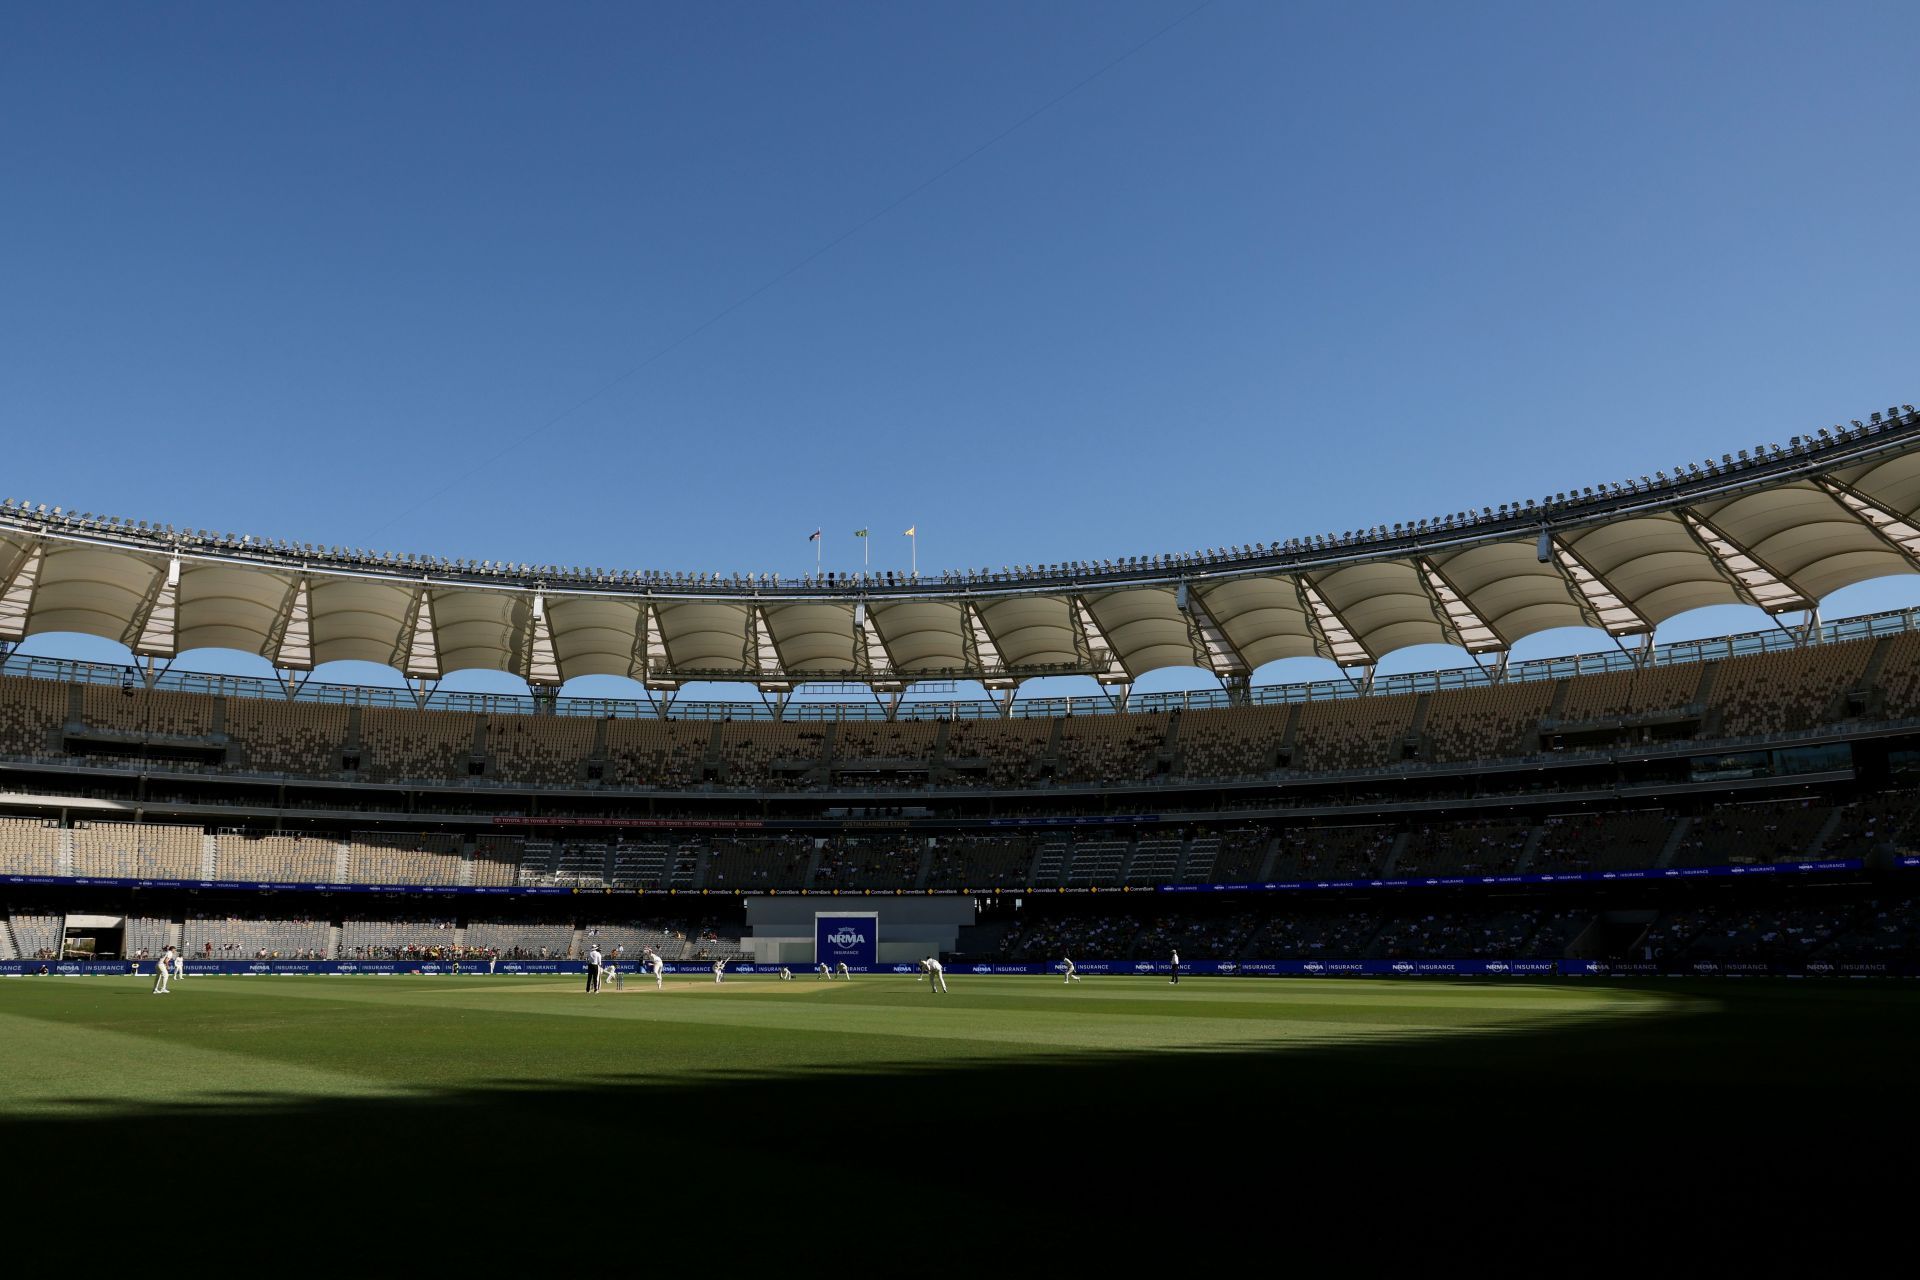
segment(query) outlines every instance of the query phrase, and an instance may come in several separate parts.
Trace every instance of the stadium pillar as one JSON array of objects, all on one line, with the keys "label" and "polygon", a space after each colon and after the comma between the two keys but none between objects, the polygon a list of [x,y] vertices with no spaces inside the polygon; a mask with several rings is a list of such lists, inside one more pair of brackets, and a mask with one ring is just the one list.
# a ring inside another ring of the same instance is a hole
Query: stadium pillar
[{"label": "stadium pillar", "polygon": [[1230,706],[1241,707],[1250,704],[1250,676],[1245,674],[1234,674],[1220,677]]}]

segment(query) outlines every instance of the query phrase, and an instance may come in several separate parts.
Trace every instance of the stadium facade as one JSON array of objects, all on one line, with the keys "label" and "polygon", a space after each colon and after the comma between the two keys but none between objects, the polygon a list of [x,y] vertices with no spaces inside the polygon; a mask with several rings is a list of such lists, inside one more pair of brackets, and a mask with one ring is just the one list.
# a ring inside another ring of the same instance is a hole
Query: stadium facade
[{"label": "stadium facade", "polygon": [[[0,643],[58,630],[120,639],[147,663],[127,668],[0,654],[0,966],[61,959],[84,936],[101,956],[189,944],[199,958],[363,964],[504,952],[518,961],[559,964],[604,933],[698,960],[718,950],[768,963],[799,960],[803,911],[746,911],[746,899],[951,900],[882,914],[883,943],[936,949],[991,968],[1073,951],[1091,962],[1149,962],[1163,949],[1253,973],[1300,966],[1456,964],[1788,966],[1799,972],[1906,972],[1914,962],[1913,819],[1920,794],[1920,618],[1909,612],[1821,623],[1816,604],[1840,586],[1915,569],[1920,542],[1920,418],[1909,409],[1628,485],[1267,547],[914,579],[726,579],[379,557],[0,505]],[[1509,665],[1510,645],[1550,626],[1595,625],[1619,643],[1689,609],[1727,602],[1810,616],[1792,629]],[[1218,694],[1014,702],[1017,683],[1037,675],[1089,674],[1119,693],[1146,672],[1179,664],[1219,676]],[[779,695],[806,681],[853,682],[882,696],[849,703],[689,703],[672,691],[691,680],[740,680]],[[1453,643],[1482,660],[1473,668],[1372,681],[1375,659],[1423,643]],[[176,673],[161,660],[205,646],[261,654],[284,680]],[[325,685],[293,674],[347,658],[388,663],[423,683],[414,691]],[[517,672],[535,688],[524,698],[443,694],[427,682],[471,668]],[[627,701],[554,698],[553,685],[582,674],[633,675],[658,696]],[[1334,659],[1353,680],[1255,687],[1264,663],[1310,654]],[[966,679],[985,685],[987,700],[900,701],[908,683]]]}]

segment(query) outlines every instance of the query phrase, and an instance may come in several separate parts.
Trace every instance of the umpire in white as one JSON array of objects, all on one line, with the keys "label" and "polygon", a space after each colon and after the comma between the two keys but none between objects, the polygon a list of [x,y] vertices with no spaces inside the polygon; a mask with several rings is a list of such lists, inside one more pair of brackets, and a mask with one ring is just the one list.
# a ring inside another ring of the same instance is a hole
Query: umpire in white
[{"label": "umpire in white", "polygon": [[596,944],[588,953],[586,971],[586,984],[585,991],[590,994],[598,993],[600,989],[600,975],[603,956]]}]

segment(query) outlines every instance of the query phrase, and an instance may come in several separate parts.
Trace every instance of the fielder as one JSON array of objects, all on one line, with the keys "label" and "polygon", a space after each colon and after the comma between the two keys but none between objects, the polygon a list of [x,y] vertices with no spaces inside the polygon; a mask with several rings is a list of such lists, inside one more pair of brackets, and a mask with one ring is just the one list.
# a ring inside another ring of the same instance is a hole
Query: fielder
[{"label": "fielder", "polygon": [[1063,957],[1063,962],[1065,969],[1065,982],[1069,983],[1081,980],[1078,975],[1074,963],[1070,957]]},{"label": "fielder", "polygon": [[173,976],[176,980],[184,977],[184,952],[175,951],[172,956]]},{"label": "fielder", "polygon": [[173,951],[172,946],[167,946],[162,952],[155,969],[155,982],[152,990],[152,994],[168,994],[168,974]]},{"label": "fielder", "polygon": [[845,962],[839,962],[837,968],[838,976],[844,980],[850,981],[851,977],[850,970]]},{"label": "fielder", "polygon": [[941,994],[949,993],[944,980],[944,971],[943,966],[937,958],[929,956],[922,962],[929,976],[930,992]]},{"label": "fielder", "polygon": [[829,966],[826,962],[819,962],[817,967],[818,971],[818,975],[817,980],[831,980],[832,976],[832,972]]}]

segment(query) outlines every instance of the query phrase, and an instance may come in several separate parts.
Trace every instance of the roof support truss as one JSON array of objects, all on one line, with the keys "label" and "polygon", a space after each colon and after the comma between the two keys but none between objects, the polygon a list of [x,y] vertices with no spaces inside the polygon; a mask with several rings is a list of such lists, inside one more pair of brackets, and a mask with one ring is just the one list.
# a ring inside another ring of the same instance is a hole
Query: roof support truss
[{"label": "roof support truss", "polygon": [[1421,558],[1418,562],[1421,580],[1439,615],[1458,643],[1473,655],[1504,650],[1507,642],[1481,617],[1431,560]]},{"label": "roof support truss", "polygon": [[1652,624],[1634,608],[1608,583],[1557,537],[1551,535],[1549,539],[1555,559],[1592,623],[1616,638],[1654,630]]},{"label": "roof support truss", "polygon": [[1342,667],[1371,666],[1374,657],[1355,637],[1345,622],[1312,585],[1302,576],[1296,580],[1302,608],[1317,641],[1323,652]]},{"label": "roof support truss", "polygon": [[1187,621],[1189,640],[1194,649],[1196,664],[1204,667],[1224,683],[1232,679],[1243,678],[1250,674],[1250,665],[1231,642],[1224,630],[1213,617],[1198,593],[1182,582],[1176,594],[1176,601]]},{"label": "roof support truss", "polygon": [[783,662],[771,630],[760,606],[749,608],[749,622],[743,658],[748,668],[755,673],[759,689],[763,692],[781,692],[791,688],[792,683],[785,671]]},{"label": "roof support truss", "polygon": [[1852,488],[1828,477],[1819,477],[1814,482],[1834,497],[1857,519],[1887,545],[1911,562],[1920,565],[1920,528],[1869,501]]},{"label": "roof support truss", "polygon": [[17,640],[24,638],[43,557],[44,547],[36,542],[22,559],[10,578],[0,585],[0,639]]},{"label": "roof support truss", "polygon": [[904,687],[901,683],[885,680],[896,671],[892,656],[878,627],[869,614],[865,602],[857,602],[854,612],[855,647],[854,662],[856,674],[875,681],[874,688],[878,691],[892,690],[896,693]]},{"label": "roof support truss", "polygon": [[1005,665],[991,632],[975,605],[969,600],[963,604],[962,648],[965,661],[969,669],[979,677],[987,689],[1011,688],[1016,682],[1006,675]]},{"label": "roof support truss", "polygon": [[629,675],[653,688],[669,689],[677,687],[678,681],[672,677],[673,664],[659,619],[657,603],[647,600],[642,603],[636,629],[634,645],[630,659]]},{"label": "roof support truss", "polygon": [[1690,510],[1682,508],[1677,513],[1690,534],[1709,552],[1720,571],[1744,598],[1770,614],[1805,609],[1809,605],[1804,594],[1752,552],[1736,543]]},{"label": "roof support truss", "polygon": [[309,590],[307,579],[303,576],[290,585],[285,593],[261,651],[275,666],[295,670],[310,670],[312,666]]},{"label": "roof support truss", "polygon": [[164,572],[156,572],[143,599],[122,636],[122,642],[138,655],[170,657],[174,655],[176,644],[176,598],[181,566],[178,557],[170,557]]},{"label": "roof support truss", "polygon": [[1075,594],[1071,599],[1075,625],[1073,631],[1076,654],[1087,669],[1103,684],[1131,683],[1130,675],[1083,597]]},{"label": "roof support truss", "polygon": [[536,593],[532,601],[526,653],[526,669],[522,674],[531,687],[556,687],[563,683],[546,614],[544,595]]},{"label": "roof support truss", "polygon": [[436,637],[433,627],[431,604],[427,589],[424,585],[412,591],[390,664],[410,678],[438,679],[440,673]]}]

